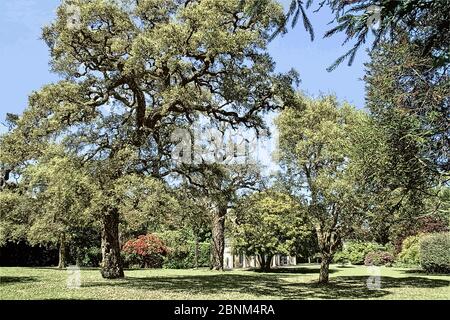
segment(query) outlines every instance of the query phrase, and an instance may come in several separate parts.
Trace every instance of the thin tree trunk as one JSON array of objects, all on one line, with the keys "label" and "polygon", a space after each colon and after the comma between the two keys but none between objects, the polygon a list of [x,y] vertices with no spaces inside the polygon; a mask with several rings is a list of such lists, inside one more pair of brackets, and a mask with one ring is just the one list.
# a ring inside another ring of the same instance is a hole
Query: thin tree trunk
[{"label": "thin tree trunk", "polygon": [[322,254],[322,259],[320,269],[319,283],[322,284],[327,284],[329,281],[329,267],[332,258],[327,254]]},{"label": "thin tree trunk", "polygon": [[225,237],[224,233],[225,231],[225,217],[227,210],[227,206],[223,206],[214,208],[213,212],[212,223],[212,229],[211,252],[211,269],[220,271],[224,271],[224,263]]},{"label": "thin tree trunk", "polygon": [[76,266],[80,267],[82,263],[81,254],[82,249],[81,248],[77,248],[76,251]]},{"label": "thin tree trunk", "polygon": [[101,273],[103,277],[108,279],[123,278],[124,276],[123,267],[120,254],[119,229],[119,215],[118,210],[114,208],[110,210],[105,214],[103,218],[102,233],[102,258]]},{"label": "thin tree trunk", "polygon": [[263,255],[257,255],[256,257],[258,261],[259,265],[259,269],[262,270],[263,270],[263,266],[265,265],[265,261],[264,261],[265,259]]},{"label": "thin tree trunk", "polygon": [[272,255],[271,255],[267,257],[266,265],[265,269],[266,271],[270,271],[271,269],[271,264],[273,257]]},{"label": "thin tree trunk", "polygon": [[65,235],[63,232],[60,237],[59,250],[59,258],[58,267],[59,269],[63,269],[65,267],[66,263],[66,242]]},{"label": "thin tree trunk", "polygon": [[195,241],[195,249],[194,262],[194,266],[196,270],[198,267],[199,250],[199,238],[200,237],[196,236]]}]

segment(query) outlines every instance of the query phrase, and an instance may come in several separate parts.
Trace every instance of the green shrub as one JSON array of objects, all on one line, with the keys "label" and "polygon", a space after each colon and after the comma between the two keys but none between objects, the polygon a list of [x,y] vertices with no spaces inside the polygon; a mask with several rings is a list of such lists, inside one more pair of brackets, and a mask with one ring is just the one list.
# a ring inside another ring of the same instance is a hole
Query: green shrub
[{"label": "green shrub", "polygon": [[[175,231],[166,231],[160,234],[159,235],[169,247],[168,253],[164,259],[163,266],[164,268],[173,269],[187,269],[195,267],[195,254],[196,248],[195,241],[195,237],[191,232],[184,230],[179,230]],[[210,246],[209,242],[207,243],[199,242],[198,262],[197,267],[207,266],[209,265],[210,255]]]},{"label": "green shrub", "polygon": [[[165,258],[163,265],[164,268],[173,269],[187,269],[196,267],[195,260],[195,241],[190,241],[183,246],[176,248],[171,248],[170,252]],[[199,250],[197,260],[197,266],[200,267],[208,266],[210,257],[210,243],[199,243]]]},{"label": "green shrub", "polygon": [[397,261],[403,264],[410,265],[420,265],[420,239],[423,235],[415,235],[405,238],[402,243],[402,248],[400,252],[397,257]]},{"label": "green shrub", "polygon": [[341,251],[339,251],[334,255],[333,262],[336,263],[341,264],[345,264],[349,262],[347,257],[346,254]]},{"label": "green shrub", "polygon": [[102,256],[101,249],[97,247],[92,247],[84,250],[83,249],[81,261],[81,266],[88,267],[99,267],[102,260]]},{"label": "green shrub", "polygon": [[136,269],[140,269],[142,266],[142,261],[141,263],[142,257],[135,253],[130,253],[122,251],[121,253],[121,257],[124,269],[125,268]]},{"label": "green shrub", "polygon": [[395,245],[391,243],[388,243],[383,246],[384,247],[384,251],[388,252],[394,256],[395,258],[395,249],[396,251]]},{"label": "green shrub", "polygon": [[380,251],[384,251],[385,249],[383,246],[373,242],[360,242],[352,241],[345,243],[342,251],[335,254],[334,258],[334,262],[339,263],[344,263],[348,262],[355,265],[364,265],[366,255],[371,252]]},{"label": "green shrub", "polygon": [[430,234],[423,237],[420,241],[420,263],[423,269],[428,272],[433,273],[450,273],[450,233],[446,232],[447,233],[440,233]]},{"label": "green shrub", "polygon": [[205,267],[210,265],[211,247],[211,246],[210,242],[206,242],[204,243],[200,243],[199,249],[198,264],[199,267]]},{"label": "green shrub", "polygon": [[364,263],[367,266],[392,266],[392,265],[394,261],[394,255],[387,251],[373,251],[375,252],[370,252],[366,255]]}]

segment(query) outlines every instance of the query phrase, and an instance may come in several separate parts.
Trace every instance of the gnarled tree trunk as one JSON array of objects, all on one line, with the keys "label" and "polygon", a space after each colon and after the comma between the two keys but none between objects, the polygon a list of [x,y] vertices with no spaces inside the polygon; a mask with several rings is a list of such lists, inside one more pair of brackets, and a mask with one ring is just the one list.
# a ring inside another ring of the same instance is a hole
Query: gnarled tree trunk
[{"label": "gnarled tree trunk", "polygon": [[317,227],[316,230],[318,238],[318,242],[321,253],[321,263],[319,279],[319,284],[327,284],[329,281],[329,267],[334,255],[338,248],[340,243],[340,238],[337,232],[333,228],[328,231],[324,231],[324,228],[320,227]]},{"label": "gnarled tree trunk", "polygon": [[327,284],[329,281],[329,266],[331,262],[332,259],[333,258],[326,254],[322,254],[321,261],[320,272],[319,279],[319,283],[322,284]]},{"label": "gnarled tree trunk", "polygon": [[59,269],[63,269],[65,267],[66,263],[66,258],[65,260],[66,254],[66,238],[64,233],[63,232],[60,236],[59,243],[59,258],[58,267]]},{"label": "gnarled tree trunk", "polygon": [[101,273],[103,277],[108,279],[123,278],[124,276],[123,267],[120,253],[119,230],[119,214],[117,208],[110,209],[104,216],[102,223],[102,242],[101,246],[102,250],[102,256]]},{"label": "gnarled tree trunk", "polygon": [[213,209],[212,224],[212,229],[211,252],[211,269],[215,270],[224,271],[224,261],[225,239],[225,218],[227,211],[227,206],[218,206]]}]

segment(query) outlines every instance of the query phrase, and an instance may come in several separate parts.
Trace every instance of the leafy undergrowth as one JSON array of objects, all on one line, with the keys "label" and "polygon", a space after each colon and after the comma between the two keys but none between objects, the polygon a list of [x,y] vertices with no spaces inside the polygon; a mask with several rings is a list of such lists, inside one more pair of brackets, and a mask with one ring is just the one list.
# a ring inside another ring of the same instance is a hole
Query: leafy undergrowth
[{"label": "leafy undergrowth", "polygon": [[66,287],[69,274],[66,270],[59,270],[52,268],[0,268],[0,299],[172,299],[328,299],[450,299],[450,275],[429,275],[412,269],[400,268],[381,268],[380,289],[371,291],[367,287],[367,280],[370,273],[368,268],[363,266],[332,266],[329,286],[317,286],[318,265],[299,265],[292,268],[279,269],[269,273],[242,270],[238,271],[216,272],[203,269],[199,270],[126,270],[126,278],[118,280],[104,280],[97,269],[81,269],[81,287],[72,289]]}]

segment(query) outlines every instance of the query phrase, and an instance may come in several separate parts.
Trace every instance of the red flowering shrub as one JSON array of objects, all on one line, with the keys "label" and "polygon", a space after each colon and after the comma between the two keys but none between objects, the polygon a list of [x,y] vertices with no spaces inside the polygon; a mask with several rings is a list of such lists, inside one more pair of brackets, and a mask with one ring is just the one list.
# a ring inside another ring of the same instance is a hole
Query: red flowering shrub
[{"label": "red flowering shrub", "polygon": [[391,266],[394,261],[394,257],[390,252],[382,251],[375,251],[373,252],[369,252],[365,257],[364,264],[367,266],[382,266],[386,265],[387,266]]},{"label": "red flowering shrub", "polygon": [[441,218],[432,216],[421,217],[417,218],[416,227],[414,228],[410,228],[406,230],[394,240],[394,244],[396,249],[395,251],[398,255],[402,250],[402,244],[405,239],[411,236],[415,236],[421,234],[427,234],[445,232],[449,232],[449,227],[447,221]]},{"label": "red flowering shrub", "polygon": [[128,267],[134,265],[138,265],[142,268],[161,268],[163,263],[163,257],[167,254],[169,250],[162,241],[162,240],[155,235],[151,234],[146,235],[141,235],[136,239],[132,239],[126,242],[122,249],[123,254],[124,258],[124,264]]}]

